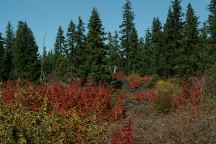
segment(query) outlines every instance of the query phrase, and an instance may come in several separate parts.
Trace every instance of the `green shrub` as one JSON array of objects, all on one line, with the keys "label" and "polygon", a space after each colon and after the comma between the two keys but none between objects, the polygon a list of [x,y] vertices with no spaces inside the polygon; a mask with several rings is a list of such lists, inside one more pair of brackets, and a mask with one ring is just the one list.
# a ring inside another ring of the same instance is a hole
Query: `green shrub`
[{"label": "green shrub", "polygon": [[88,142],[95,143],[93,140],[96,141],[100,136],[106,128],[107,124],[105,123],[98,123],[96,116],[94,114],[87,118],[82,118],[75,113],[76,112],[71,112],[70,116],[61,115],[59,114],[48,114],[44,112],[24,111],[19,110],[11,108],[7,106],[0,102],[0,143],[9,143],[13,144],[18,143],[30,143],[34,144],[41,143],[53,144],[70,143],[90,143]]},{"label": "green shrub", "polygon": [[157,95],[155,101],[155,106],[159,113],[160,112],[165,113],[165,114],[170,112],[174,107],[173,98],[181,94],[183,90],[179,82],[174,79],[171,79],[167,80],[161,80],[156,83],[156,85]]}]

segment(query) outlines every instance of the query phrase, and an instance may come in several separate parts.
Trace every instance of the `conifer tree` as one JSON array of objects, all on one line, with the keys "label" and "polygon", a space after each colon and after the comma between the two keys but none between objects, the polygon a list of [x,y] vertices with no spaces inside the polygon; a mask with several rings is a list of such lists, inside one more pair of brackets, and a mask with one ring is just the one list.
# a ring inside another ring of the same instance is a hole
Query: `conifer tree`
[{"label": "conifer tree", "polygon": [[5,66],[3,59],[3,58],[5,51],[4,46],[4,42],[1,32],[0,34],[0,82],[4,81],[3,80],[3,78]]},{"label": "conifer tree", "polygon": [[38,58],[39,58],[38,53],[38,49],[35,39],[31,30],[26,23],[26,22],[19,21],[18,24],[18,28],[16,34],[16,38],[13,51],[12,54],[13,58],[13,65],[14,67],[12,72],[13,74],[13,78],[18,79],[36,80],[39,78],[40,72],[40,66]]},{"label": "conifer tree", "polygon": [[106,47],[104,42],[105,38],[105,34],[99,14],[95,7],[93,9],[88,25],[87,44],[87,48],[86,53],[88,56],[87,61],[86,59],[87,65],[86,65],[88,72],[88,78],[94,80],[96,80],[96,82],[102,82],[104,83],[109,81],[110,79],[110,73],[108,69],[108,64],[106,55],[107,55],[106,51]]},{"label": "conifer tree", "polygon": [[210,49],[209,34],[209,26],[207,22],[204,22],[202,28],[200,29],[199,38],[199,52],[198,56],[200,60],[198,62],[199,67],[201,71],[201,72],[205,72],[204,71],[209,69],[211,66],[211,58],[209,53]]},{"label": "conifer tree", "polygon": [[127,57],[130,50],[129,49],[129,42],[130,44],[129,40],[132,30],[132,29],[134,26],[134,21],[133,23],[134,17],[134,12],[132,10],[132,5],[130,0],[126,0],[126,2],[123,8],[123,20],[121,25],[120,26],[121,31],[120,29],[121,36],[120,40],[121,40],[122,57],[124,61],[123,60],[124,64],[124,66],[126,69],[128,64]]},{"label": "conifer tree", "polygon": [[111,33],[108,33],[108,41],[107,48],[108,46],[108,51],[107,56],[108,54],[108,60],[109,68],[111,73],[115,73],[117,71],[121,70],[121,63],[120,50],[119,52],[120,48],[118,37],[118,34],[115,30],[115,34],[113,37]]},{"label": "conifer tree", "polygon": [[209,37],[210,43],[210,48],[208,54],[210,58],[210,63],[211,65],[215,65],[216,59],[216,0],[211,0],[210,3],[209,8],[210,14],[208,20],[209,25],[210,39]]},{"label": "conifer tree", "polygon": [[162,75],[161,72],[163,68],[162,66],[165,65],[165,60],[162,54],[163,52],[163,37],[162,26],[160,21],[158,17],[157,17],[153,18],[153,19],[151,31],[151,40],[152,50],[151,54],[152,52],[151,58],[152,56],[152,62],[150,63],[154,64],[150,67],[152,67],[152,72],[150,73],[154,74],[158,74],[160,76]]},{"label": "conifer tree", "polygon": [[198,64],[200,60],[199,55],[200,51],[198,45],[199,47],[199,41],[198,22],[198,18],[196,15],[190,3],[187,8],[186,15],[186,19],[184,27],[184,35],[183,46],[181,50],[178,54],[179,54],[179,58],[178,65],[179,67],[178,76],[183,76],[188,78],[194,76],[195,72],[200,69]]},{"label": "conifer tree", "polygon": [[65,47],[64,52],[66,57],[65,61],[66,59],[66,64],[67,74],[73,76],[71,75],[75,75],[75,61],[76,63],[75,58],[76,54],[75,53],[75,47],[76,31],[76,25],[72,22],[74,21],[70,21],[68,29],[66,36],[67,36],[65,42]]},{"label": "conifer tree", "polygon": [[59,80],[65,80],[65,78],[67,71],[66,59],[65,50],[66,52],[65,45],[65,41],[64,32],[61,26],[59,26],[57,34],[56,39],[54,46],[54,64],[53,73],[57,76]]},{"label": "conifer tree", "polygon": [[168,15],[164,28],[164,44],[163,57],[165,58],[165,62],[163,68],[163,76],[167,77],[171,76],[175,76],[181,72],[178,71],[181,71],[181,67],[178,65],[180,60],[179,58],[179,54],[182,50],[182,42],[183,34],[182,29],[183,31],[183,25],[182,18],[183,14],[182,12],[180,2],[181,4],[181,0],[173,0],[172,3],[171,8],[169,8]]},{"label": "conifer tree", "polygon": [[170,77],[168,76],[173,75],[173,69],[172,69],[175,63],[174,62],[175,57],[174,52],[176,48],[175,47],[175,42],[174,44],[175,37],[174,22],[174,18],[173,13],[170,7],[168,13],[168,14],[166,22],[164,26],[164,45],[162,53],[161,53],[163,58],[164,56],[165,61],[161,67],[161,72],[160,72],[162,77]]},{"label": "conifer tree", "polygon": [[87,54],[86,56],[86,50],[85,46],[86,40],[85,32],[85,28],[84,24],[85,25],[82,20],[80,16],[78,19],[78,24],[76,28],[77,30],[76,29],[75,42],[75,57],[74,57],[76,72],[76,76],[80,77],[84,77],[88,76],[86,74],[86,60],[88,56]]},{"label": "conifer tree", "polygon": [[131,33],[130,37],[129,38],[129,47],[127,59],[128,64],[127,68],[127,72],[131,74],[133,73],[140,74],[141,70],[140,71],[141,67],[141,55],[140,51],[141,52],[139,48],[140,48],[139,45],[138,35],[135,27],[133,27]]},{"label": "conifer tree", "polygon": [[150,30],[148,28],[146,31],[146,34],[144,42],[143,57],[143,69],[142,67],[143,74],[152,74],[153,72],[154,60],[153,51],[154,53],[152,46],[152,35]]},{"label": "conifer tree", "polygon": [[6,28],[6,33],[5,31],[6,35],[4,40],[5,46],[5,52],[3,58],[3,62],[5,65],[4,73],[3,76],[3,80],[7,80],[10,79],[11,73],[13,67],[12,60],[12,53],[14,45],[15,38],[13,30],[13,28],[10,22],[8,22],[8,24]]}]

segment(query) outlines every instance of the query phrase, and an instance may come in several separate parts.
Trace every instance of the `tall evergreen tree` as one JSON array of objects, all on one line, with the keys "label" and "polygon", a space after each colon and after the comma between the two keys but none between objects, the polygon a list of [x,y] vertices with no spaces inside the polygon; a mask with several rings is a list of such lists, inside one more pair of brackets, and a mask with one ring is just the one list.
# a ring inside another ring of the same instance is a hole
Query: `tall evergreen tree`
[{"label": "tall evergreen tree", "polygon": [[59,26],[57,34],[56,39],[54,46],[54,66],[53,73],[57,76],[59,80],[64,80],[64,79],[66,75],[65,75],[67,72],[66,58],[65,51],[66,51],[65,48],[65,41],[64,32],[61,26]]},{"label": "tall evergreen tree", "polygon": [[161,72],[163,68],[162,66],[165,64],[165,60],[162,54],[163,52],[163,37],[162,26],[160,21],[158,17],[157,17],[153,18],[153,19],[151,31],[151,38],[152,52],[149,53],[151,57],[152,61],[149,63],[152,63],[151,70],[152,68],[151,73],[154,74],[158,74],[160,76],[162,75]]},{"label": "tall evergreen tree", "polygon": [[147,28],[145,37],[144,42],[143,57],[142,61],[143,61],[142,73],[145,74],[152,74],[153,72],[153,68],[154,64],[153,62],[154,60],[152,44],[152,35],[150,30],[148,29]]},{"label": "tall evergreen tree", "polygon": [[68,28],[67,35],[66,33],[66,38],[65,42],[66,48],[64,49],[68,50],[64,53],[66,53],[67,56],[68,54],[69,58],[73,57],[75,46],[75,40],[76,30],[76,26],[73,21],[70,21]]},{"label": "tall evergreen tree", "polygon": [[166,22],[164,26],[164,45],[162,53],[161,53],[163,58],[164,56],[165,62],[161,67],[161,72],[160,72],[162,77],[170,77],[168,76],[173,75],[173,71],[172,67],[174,66],[174,61],[175,57],[174,53],[175,49],[175,42],[174,44],[175,37],[174,20],[174,18],[173,13],[171,8],[169,8],[168,14]]},{"label": "tall evergreen tree", "polygon": [[44,66],[43,67],[45,75],[46,76],[52,73],[54,68],[54,54],[52,50],[48,52],[46,52],[45,56],[44,54],[44,58],[43,62],[44,60],[43,64]]},{"label": "tall evergreen tree", "polygon": [[14,65],[13,72],[13,78],[19,79],[36,80],[39,78],[40,72],[40,66],[38,58],[38,48],[36,44],[35,39],[31,30],[26,23],[26,22],[19,21],[18,24],[18,28],[16,33],[16,37],[15,44],[12,54],[13,58],[13,67]]},{"label": "tall evergreen tree", "polygon": [[87,51],[88,59],[86,60],[87,62],[88,74],[88,78],[91,79],[95,80],[98,82],[108,82],[110,78],[110,73],[108,69],[107,59],[106,55],[106,47],[104,43],[105,38],[105,34],[104,29],[102,25],[102,21],[101,20],[98,12],[95,7],[93,9],[88,25],[87,44]]},{"label": "tall evergreen tree", "polygon": [[141,55],[140,51],[141,52],[139,48],[140,48],[139,45],[138,35],[135,27],[133,27],[131,33],[130,37],[129,38],[129,47],[127,59],[128,64],[127,68],[127,72],[131,74],[132,73],[138,73],[138,74],[142,71],[140,70],[141,68]]},{"label": "tall evergreen tree", "polygon": [[41,81],[45,80],[46,76],[46,69],[44,68],[47,68],[45,64],[44,66],[45,63],[44,62],[47,56],[47,53],[46,48],[44,43],[43,48],[42,56],[41,54],[40,56],[41,67],[40,74],[40,81]]},{"label": "tall evergreen tree", "polygon": [[178,76],[184,76],[188,78],[189,77],[194,76],[195,72],[200,69],[198,64],[200,60],[199,55],[200,51],[199,50],[199,39],[198,22],[198,18],[196,15],[190,3],[187,8],[186,15],[186,19],[184,27],[184,35],[183,46],[179,54],[178,67],[179,67]]},{"label": "tall evergreen tree", "polygon": [[4,63],[3,58],[5,51],[4,46],[4,42],[1,32],[0,35],[0,82],[4,81],[3,80],[3,77],[5,68],[5,64]]},{"label": "tall evergreen tree", "polygon": [[211,65],[215,65],[216,59],[216,0],[211,0],[210,3],[209,8],[210,14],[208,20],[209,25],[210,39],[209,37],[210,41],[210,45],[209,54],[208,52],[210,59],[210,63]]},{"label": "tall evergreen tree", "polygon": [[209,52],[211,48],[210,46],[209,39],[209,26],[207,22],[204,22],[202,28],[200,29],[199,38],[199,59],[200,59],[198,63],[199,65],[199,69],[200,67],[201,72],[205,72],[204,71],[209,69],[211,66],[211,59],[210,55],[211,55]]},{"label": "tall evergreen tree", "polygon": [[5,43],[5,52],[3,57],[4,57],[3,59],[5,66],[3,77],[3,80],[7,80],[10,79],[11,73],[13,67],[12,60],[12,53],[14,45],[15,38],[13,30],[13,28],[10,22],[9,22],[6,28],[6,36],[4,41]]},{"label": "tall evergreen tree", "polygon": [[134,21],[133,23],[134,17],[134,12],[132,10],[132,5],[130,0],[126,0],[126,2],[123,8],[123,20],[121,26],[120,24],[120,28],[121,38],[120,37],[121,43],[122,53],[122,57],[124,60],[124,67],[126,68],[128,64],[127,57],[130,50],[128,49],[130,49],[129,44],[130,43],[129,40],[132,30],[132,29],[134,26]]},{"label": "tall evergreen tree", "polygon": [[108,60],[109,68],[111,73],[115,73],[117,71],[121,70],[121,63],[120,50],[119,52],[120,48],[118,37],[118,33],[116,31],[114,36],[113,37],[111,33],[108,33],[108,41],[107,48],[108,46],[108,51],[107,56],[108,54]]},{"label": "tall evergreen tree", "polygon": [[66,45],[65,43],[66,47],[65,48],[66,59],[67,61],[66,63],[67,67],[66,65],[67,73],[70,75],[75,75],[75,55],[76,57],[75,51],[75,47],[76,31],[76,25],[72,22],[74,21],[70,21],[68,29],[66,36],[67,36],[65,41]]},{"label": "tall evergreen tree", "polygon": [[88,56],[89,55],[86,55],[85,43],[86,43],[85,29],[85,25],[82,20],[80,16],[78,19],[78,24],[76,28],[77,29],[75,37],[75,56],[74,58],[76,70],[76,76],[81,77],[86,77],[86,67],[85,63]]},{"label": "tall evergreen tree", "polygon": [[182,12],[180,2],[181,4],[181,0],[173,0],[171,8],[169,8],[167,20],[164,27],[164,48],[163,55],[165,59],[166,63],[163,67],[163,76],[167,77],[171,76],[175,76],[181,71],[181,67],[178,65],[180,60],[179,58],[179,54],[182,50],[182,42],[183,34],[182,29],[183,31],[183,25],[182,18],[183,14]]}]

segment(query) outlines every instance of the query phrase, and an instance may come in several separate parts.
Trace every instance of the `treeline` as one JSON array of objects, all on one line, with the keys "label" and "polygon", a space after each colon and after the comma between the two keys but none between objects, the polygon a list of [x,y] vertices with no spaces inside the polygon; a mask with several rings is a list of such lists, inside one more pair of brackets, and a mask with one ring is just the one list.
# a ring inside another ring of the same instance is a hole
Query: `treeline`
[{"label": "treeline", "polygon": [[135,14],[134,14],[130,0],[126,0],[123,10],[123,18],[120,26],[120,30],[113,33],[105,31],[99,14],[96,8],[93,8],[87,27],[79,16],[77,25],[71,20],[65,34],[61,26],[59,26],[53,50],[47,52],[44,46],[42,55],[38,55],[38,48],[31,30],[25,22],[18,22],[18,27],[15,34],[12,27],[8,22],[4,39],[0,34],[0,81],[20,79],[26,79],[32,81],[45,78],[49,75],[53,75],[60,80],[65,81],[75,78],[83,77],[105,83],[111,80],[111,75],[117,71],[123,71],[128,74],[136,73],[142,75],[157,75],[162,78],[173,77],[184,77],[189,78],[194,76],[197,71],[202,72],[206,71],[216,63],[216,0],[211,0],[208,7],[210,14],[207,20],[201,25],[199,20],[191,4],[188,4],[186,12],[183,12],[181,6],[181,0],[173,0],[169,8],[165,24],[163,24],[158,17],[153,18],[152,27],[147,29],[144,38],[139,38],[137,32],[134,21]]}]

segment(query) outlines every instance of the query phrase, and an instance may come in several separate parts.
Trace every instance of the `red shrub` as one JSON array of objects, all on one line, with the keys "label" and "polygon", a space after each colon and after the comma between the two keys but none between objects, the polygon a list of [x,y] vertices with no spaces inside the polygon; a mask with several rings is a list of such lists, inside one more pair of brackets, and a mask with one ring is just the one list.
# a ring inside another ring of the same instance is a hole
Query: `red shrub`
[{"label": "red shrub", "polygon": [[145,94],[146,96],[146,100],[150,102],[154,102],[157,94],[157,91],[154,89],[149,89],[151,90],[147,90]]},{"label": "red shrub", "polygon": [[69,85],[65,85],[55,82],[48,84],[35,85],[27,82],[16,81],[18,82],[14,84],[11,82],[7,82],[0,86],[0,91],[2,96],[0,98],[2,101],[13,106],[17,105],[20,110],[26,109],[35,111],[46,110],[49,114],[53,113],[68,114],[72,111],[76,111],[81,116],[87,116],[92,114],[96,114],[97,116],[102,118],[106,117],[106,118],[111,120],[115,120],[121,116],[124,112],[124,108],[122,104],[123,101],[126,97],[123,95],[117,96],[118,100],[114,103],[113,108],[111,106],[112,96],[115,91],[114,89],[109,89],[103,86],[99,86],[88,84],[82,87],[79,81],[72,81]]},{"label": "red shrub", "polygon": [[118,72],[114,74],[113,73],[113,77],[117,80],[122,81],[122,80],[126,80],[127,78],[126,74],[123,72]]},{"label": "red shrub", "polygon": [[122,117],[125,113],[125,109],[124,106],[119,104],[120,105],[116,105],[108,115],[106,115],[106,120],[111,121],[115,121]]},{"label": "red shrub", "polygon": [[130,83],[129,82],[129,86],[131,89],[135,89],[144,85],[152,81],[153,78],[152,77],[147,75],[147,76],[142,77],[138,75],[134,74],[133,75],[129,75],[128,78],[128,79]]},{"label": "red shrub", "polygon": [[2,98],[1,96],[2,101],[6,103],[11,105],[12,104],[15,102],[15,94],[16,88],[14,84],[10,81],[8,81],[4,83],[1,88],[2,90]]},{"label": "red shrub", "polygon": [[190,105],[194,107],[198,107],[202,104],[204,100],[203,99],[200,95],[202,92],[202,90],[204,79],[199,76],[200,77],[195,77],[191,85],[187,80],[183,79],[180,80],[181,84],[183,88],[183,94],[174,98],[174,104],[176,108],[176,109],[180,109],[180,108],[185,106]]},{"label": "red shrub", "polygon": [[135,94],[134,95],[133,99],[139,101],[147,100],[146,99],[146,95],[144,94],[137,93]]},{"label": "red shrub", "polygon": [[112,139],[112,144],[135,144],[135,140],[134,131],[131,126],[130,124],[127,124],[121,128],[117,129],[114,133]]}]

